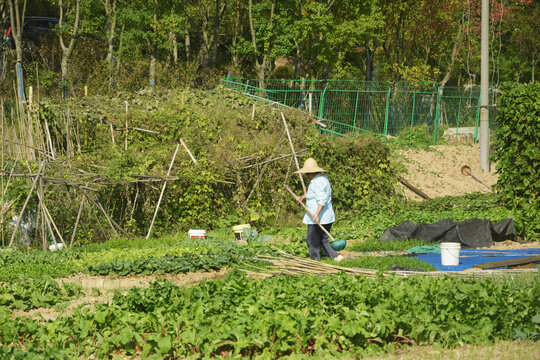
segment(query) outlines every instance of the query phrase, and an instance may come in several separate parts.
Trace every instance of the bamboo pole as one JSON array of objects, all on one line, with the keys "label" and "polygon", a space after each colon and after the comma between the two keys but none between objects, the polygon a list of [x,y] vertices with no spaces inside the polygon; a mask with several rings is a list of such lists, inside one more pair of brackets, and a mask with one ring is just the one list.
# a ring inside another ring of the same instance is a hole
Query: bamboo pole
[{"label": "bamboo pole", "polygon": [[[166,180],[163,185],[156,209],[153,216],[149,229],[147,234],[146,239],[149,239],[154,222],[157,215],[162,198],[167,184]],[[177,145],[167,173],[167,177],[169,176],[177,153],[180,145],[181,144],[177,144]]]},{"label": "bamboo pole", "polygon": [[112,143],[115,144],[115,140],[114,135],[113,127],[112,123],[109,123],[110,132],[111,132]]},{"label": "bamboo pole", "polygon": [[[4,171],[4,103],[3,99],[0,99],[0,111],[1,133],[1,167]],[[0,224],[1,240],[2,246],[5,246],[4,231],[4,216],[3,212],[0,216]],[[4,202],[4,176],[2,173],[1,178],[1,202],[3,208]]]},{"label": "bamboo pole", "polygon": [[85,193],[91,203],[100,210],[105,217],[113,231],[114,231],[116,237],[118,237],[118,233],[113,223],[113,221],[106,212],[99,202],[95,200],[87,194],[85,189]]},{"label": "bamboo pole", "polygon": [[[326,234],[330,237],[332,241],[335,241],[334,237],[333,237],[327,229],[322,226],[318,220],[315,220],[313,215],[308,209],[306,205],[302,202],[298,201],[303,207],[308,215],[313,219]],[[293,196],[296,200],[296,194],[292,191],[288,185],[284,184],[284,186]]]},{"label": "bamboo pole", "polygon": [[[286,120],[284,115],[281,111],[281,116],[284,124],[292,152],[295,160],[296,165],[298,170],[300,169],[298,161],[294,147],[291,137]],[[303,179],[302,174],[298,173],[302,186],[305,195],[306,191],[306,187]]]},{"label": "bamboo pole", "polygon": [[19,215],[8,246],[12,247],[18,229],[23,215],[27,205],[36,186],[39,179],[44,166],[44,162],[41,162],[40,165],[38,172],[35,179],[34,180],[31,188]]},{"label": "bamboo pole", "polygon": [[43,193],[43,183],[41,178],[40,181],[40,187],[38,191],[42,196],[38,199],[40,199],[39,204],[39,209],[41,214],[42,222],[42,241],[43,251],[47,251],[48,245],[47,247],[47,242],[46,231],[45,227],[46,225],[52,237],[54,238],[54,233],[49,220],[43,206],[43,202],[40,200],[44,198]]},{"label": "bamboo pole", "polygon": [[[39,191],[38,193],[38,197],[47,219],[53,227],[65,248],[67,249],[67,246],[61,234],[52,217],[45,203],[44,198],[44,194],[42,197]],[[40,185],[41,189],[43,187],[42,183],[41,181]],[[54,236],[54,234],[51,230],[52,235]]]},{"label": "bamboo pole", "polygon": [[183,139],[180,139],[180,141],[182,145],[185,149],[192,160],[196,165],[197,162],[196,160],[189,149],[185,143]]},{"label": "bamboo pole", "polygon": [[55,157],[55,154],[51,136],[50,133],[50,131],[46,117],[44,119],[45,127],[45,131],[47,136],[48,144],[50,148],[50,150],[51,156],[54,161]]},{"label": "bamboo pole", "polygon": [[46,251],[47,249],[47,243],[45,225],[45,220],[42,208],[40,207],[42,206],[38,207],[39,215],[40,219],[41,218],[40,222],[41,228],[42,241],[42,245],[43,251]]},{"label": "bamboo pole", "polygon": [[127,152],[128,144],[128,131],[129,133],[128,126],[128,101],[125,101],[125,133],[124,144],[124,148]]},{"label": "bamboo pole", "polygon": [[85,200],[85,196],[83,192],[82,196],[81,201],[78,212],[72,235],[70,241],[69,248],[72,248],[76,233],[78,225],[81,215]]}]

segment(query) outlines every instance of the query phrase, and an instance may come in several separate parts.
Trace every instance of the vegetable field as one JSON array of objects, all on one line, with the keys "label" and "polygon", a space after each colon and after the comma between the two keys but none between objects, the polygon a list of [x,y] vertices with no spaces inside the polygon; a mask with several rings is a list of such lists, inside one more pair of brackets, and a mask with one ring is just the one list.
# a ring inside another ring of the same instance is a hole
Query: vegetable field
[{"label": "vegetable field", "polygon": [[[2,280],[0,287],[0,358],[27,358],[60,359],[87,358],[151,359],[256,358],[260,359],[317,357],[324,358],[355,358],[381,354],[414,345],[435,345],[450,348],[463,344],[488,344],[500,340],[537,339],[540,332],[540,279],[537,273],[501,278],[463,279],[446,276],[432,279],[421,275],[405,278],[377,276],[376,280],[342,274],[323,276],[275,276],[267,279],[246,275],[241,269],[266,266],[256,255],[278,255],[277,248],[307,258],[305,245],[290,236],[301,236],[301,228],[275,229],[273,244],[250,243],[244,246],[217,230],[204,240],[170,236],[151,241],[118,239],[73,250],[43,253],[39,251],[1,250]],[[88,304],[83,301],[87,294],[106,292],[102,289],[89,289],[55,278],[82,273],[122,279],[126,276],[152,274],[157,275],[148,287],[134,287],[126,291],[115,290],[109,293],[108,302]],[[228,276],[220,280],[209,280],[190,286],[178,286],[158,275],[213,271],[228,268]],[[399,262],[367,257],[343,262],[343,266],[362,266],[388,270],[388,264]],[[58,316],[46,319],[39,315],[39,310],[54,308]],[[413,241],[405,244],[384,245],[388,249],[417,244]],[[363,246],[377,249],[377,241],[367,240]],[[78,299],[80,304],[67,310],[69,302]],[[402,259],[409,267],[415,266],[414,259]]]}]

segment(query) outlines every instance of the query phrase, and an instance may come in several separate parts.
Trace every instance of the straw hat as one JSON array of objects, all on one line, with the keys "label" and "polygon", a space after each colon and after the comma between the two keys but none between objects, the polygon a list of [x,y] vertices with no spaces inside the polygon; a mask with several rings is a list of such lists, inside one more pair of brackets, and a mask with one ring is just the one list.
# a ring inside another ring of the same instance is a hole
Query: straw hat
[{"label": "straw hat", "polygon": [[327,171],[318,166],[317,162],[313,158],[309,158],[305,160],[304,165],[302,168],[295,172],[296,173],[313,173],[323,172]]}]

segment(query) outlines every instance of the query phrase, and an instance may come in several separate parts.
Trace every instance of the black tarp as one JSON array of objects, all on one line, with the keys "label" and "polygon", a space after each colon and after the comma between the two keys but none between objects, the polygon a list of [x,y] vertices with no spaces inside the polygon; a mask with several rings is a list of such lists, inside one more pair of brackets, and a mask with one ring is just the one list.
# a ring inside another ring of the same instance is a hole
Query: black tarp
[{"label": "black tarp", "polygon": [[488,247],[492,245],[497,241],[512,240],[516,239],[514,224],[511,217],[493,224],[490,220],[473,218],[468,220],[458,222],[447,219],[440,220],[432,224],[422,222],[417,225],[410,221],[406,221],[400,225],[393,227],[389,227],[379,239],[381,241],[412,239],[418,239],[426,241],[439,243],[444,242],[458,242],[472,248],[481,247]]}]

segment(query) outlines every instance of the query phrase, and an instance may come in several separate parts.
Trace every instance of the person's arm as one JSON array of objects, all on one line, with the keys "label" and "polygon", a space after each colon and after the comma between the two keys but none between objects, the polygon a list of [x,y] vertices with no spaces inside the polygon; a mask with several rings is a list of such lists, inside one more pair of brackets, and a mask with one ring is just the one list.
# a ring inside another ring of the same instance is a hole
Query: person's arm
[{"label": "person's arm", "polygon": [[314,213],[313,221],[317,223],[320,221],[319,217],[320,213],[324,207],[323,205],[318,204],[317,210],[315,214]]},{"label": "person's arm", "polygon": [[296,196],[296,201],[301,202],[304,200],[305,200],[306,196],[307,195],[304,195],[300,196]]}]

